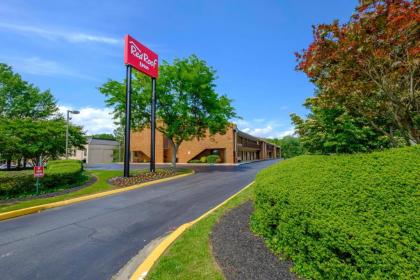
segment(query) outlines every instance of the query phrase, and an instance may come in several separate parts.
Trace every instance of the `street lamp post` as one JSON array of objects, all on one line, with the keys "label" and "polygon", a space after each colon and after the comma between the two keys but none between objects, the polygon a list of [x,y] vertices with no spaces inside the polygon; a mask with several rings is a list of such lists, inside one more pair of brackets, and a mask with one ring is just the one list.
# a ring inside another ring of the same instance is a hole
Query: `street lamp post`
[{"label": "street lamp post", "polygon": [[76,110],[72,111],[73,110],[67,110],[67,114],[66,133],[66,139],[65,156],[67,160],[68,158],[68,146],[69,130],[69,126],[70,114],[79,114],[80,112]]}]

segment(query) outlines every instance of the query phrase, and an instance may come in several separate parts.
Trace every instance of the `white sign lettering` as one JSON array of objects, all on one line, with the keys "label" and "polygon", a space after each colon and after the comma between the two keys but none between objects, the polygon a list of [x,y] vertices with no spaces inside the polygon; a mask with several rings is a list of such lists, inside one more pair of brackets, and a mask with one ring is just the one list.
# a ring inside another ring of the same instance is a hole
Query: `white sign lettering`
[{"label": "white sign lettering", "polygon": [[133,41],[129,41],[130,45],[130,50],[131,54],[138,58],[146,63],[147,64],[140,63],[140,66],[142,66],[147,69],[149,69],[149,68],[146,64],[154,68],[155,68],[157,63],[157,59],[151,60],[149,58],[147,54],[146,53],[142,53],[140,49]]}]

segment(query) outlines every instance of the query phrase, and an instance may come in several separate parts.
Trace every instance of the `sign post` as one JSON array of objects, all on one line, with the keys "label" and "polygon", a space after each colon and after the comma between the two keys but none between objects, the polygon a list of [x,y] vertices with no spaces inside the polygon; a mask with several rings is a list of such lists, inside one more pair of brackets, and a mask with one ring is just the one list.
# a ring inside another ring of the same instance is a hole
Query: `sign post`
[{"label": "sign post", "polygon": [[131,152],[130,151],[130,141],[131,119],[131,66],[127,64],[126,69],[126,92],[125,119],[125,144],[124,165],[124,177],[129,177],[129,173],[130,165],[129,166]]},{"label": "sign post", "polygon": [[155,173],[155,129],[156,121],[155,117],[156,109],[156,79],[158,76],[158,55],[133,38],[129,35],[125,35],[124,62],[127,68],[126,77],[126,108],[125,139],[124,171],[124,177],[129,177],[130,149],[131,114],[131,68],[133,67],[137,70],[151,77],[152,79],[151,117],[150,119],[151,135],[150,171]]},{"label": "sign post", "polygon": [[156,121],[155,117],[156,113],[156,78],[152,77],[152,88],[151,109],[151,147],[150,166],[150,170],[151,172],[155,172],[155,131]]},{"label": "sign post", "polygon": [[35,182],[36,190],[36,194],[40,193],[39,192],[40,181],[40,178],[44,177],[44,166],[40,165],[41,166],[34,166],[34,176],[36,179],[36,184]]}]

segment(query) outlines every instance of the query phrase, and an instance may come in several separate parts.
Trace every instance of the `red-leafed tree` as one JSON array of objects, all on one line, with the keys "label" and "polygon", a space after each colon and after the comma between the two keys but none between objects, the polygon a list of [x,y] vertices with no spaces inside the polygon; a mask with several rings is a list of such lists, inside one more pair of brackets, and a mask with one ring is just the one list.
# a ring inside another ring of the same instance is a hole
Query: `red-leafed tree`
[{"label": "red-leafed tree", "polygon": [[297,54],[298,62],[297,69],[303,71],[318,88],[317,95],[311,99],[311,105],[327,109],[339,107],[345,110],[347,114],[361,119],[375,130],[396,143],[396,138],[402,137],[407,144],[420,143],[420,73],[419,69],[420,61],[420,24],[419,1],[395,0],[362,1],[348,23],[341,25],[336,21],[331,24],[322,24],[314,27],[314,40],[307,49]]}]

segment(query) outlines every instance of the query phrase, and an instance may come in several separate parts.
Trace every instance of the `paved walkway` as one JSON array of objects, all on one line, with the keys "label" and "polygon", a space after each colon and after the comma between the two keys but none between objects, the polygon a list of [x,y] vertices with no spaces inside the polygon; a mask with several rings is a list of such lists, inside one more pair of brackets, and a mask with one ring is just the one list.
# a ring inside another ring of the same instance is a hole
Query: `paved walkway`
[{"label": "paved walkway", "polygon": [[213,166],[198,168],[195,175],[115,195],[80,203],[0,222],[0,279],[109,279],[141,249],[152,240],[197,217],[226,199],[252,181],[258,171],[276,162],[274,161],[265,161],[239,166]]}]

